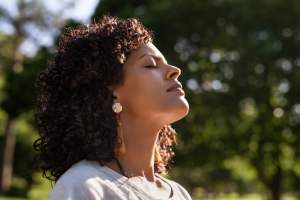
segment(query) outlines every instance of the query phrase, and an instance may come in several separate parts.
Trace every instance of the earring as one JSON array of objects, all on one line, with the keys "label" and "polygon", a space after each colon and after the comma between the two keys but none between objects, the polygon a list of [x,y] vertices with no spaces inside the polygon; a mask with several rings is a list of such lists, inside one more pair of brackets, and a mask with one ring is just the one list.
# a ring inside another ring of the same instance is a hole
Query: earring
[{"label": "earring", "polygon": [[122,129],[122,127],[120,126],[122,126],[121,122],[118,122],[117,134],[117,138],[116,145],[114,151],[116,156],[120,157],[125,155],[126,151],[124,140]]},{"label": "earring", "polygon": [[119,102],[115,102],[114,104],[113,102],[112,108],[115,113],[120,113],[122,110],[122,106]]},{"label": "earring", "polygon": [[[123,134],[122,130],[122,126],[121,122],[117,119],[118,121],[117,134],[117,138],[116,145],[114,151],[115,155],[119,157],[125,155],[126,151],[125,145],[124,142]],[[112,109],[113,111],[118,114],[119,113],[122,111],[122,105],[120,103],[116,102],[114,104],[113,102]]]}]

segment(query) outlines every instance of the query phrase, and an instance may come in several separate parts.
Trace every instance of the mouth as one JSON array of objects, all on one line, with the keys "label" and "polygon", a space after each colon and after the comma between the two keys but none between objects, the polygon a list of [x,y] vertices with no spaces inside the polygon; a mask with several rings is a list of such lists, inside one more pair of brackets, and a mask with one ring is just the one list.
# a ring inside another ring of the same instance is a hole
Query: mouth
[{"label": "mouth", "polygon": [[185,93],[183,89],[179,88],[175,88],[175,89],[170,90],[170,92],[173,92],[180,96],[185,95]]},{"label": "mouth", "polygon": [[182,88],[182,86],[180,82],[176,82],[170,86],[166,91],[167,92],[175,92],[180,95],[184,95],[185,93]]}]

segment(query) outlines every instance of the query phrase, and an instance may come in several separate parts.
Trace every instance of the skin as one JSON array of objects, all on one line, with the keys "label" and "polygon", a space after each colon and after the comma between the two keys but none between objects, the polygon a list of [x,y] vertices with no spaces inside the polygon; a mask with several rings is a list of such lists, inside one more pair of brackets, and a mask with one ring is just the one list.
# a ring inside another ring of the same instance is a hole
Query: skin
[{"label": "skin", "polygon": [[[179,68],[168,64],[166,60],[162,54],[151,42],[146,45],[142,45],[137,49],[132,51],[124,64],[124,84],[113,89],[113,93],[116,98],[115,102],[120,102],[123,108],[119,116],[122,126],[124,141],[126,149],[126,153],[123,157],[118,158],[127,176],[131,178],[139,177],[143,177],[154,187],[162,193],[166,193],[170,192],[169,186],[165,183],[158,179],[154,172],[154,149],[156,140],[158,136],[158,131],[164,126],[175,122],[181,119],[187,115],[189,110],[189,105],[184,95],[181,95],[175,92],[165,92],[171,85],[178,81],[181,71]],[[120,173],[116,163],[112,162],[105,164],[112,169]],[[148,66],[157,66],[155,67],[146,67]]]}]

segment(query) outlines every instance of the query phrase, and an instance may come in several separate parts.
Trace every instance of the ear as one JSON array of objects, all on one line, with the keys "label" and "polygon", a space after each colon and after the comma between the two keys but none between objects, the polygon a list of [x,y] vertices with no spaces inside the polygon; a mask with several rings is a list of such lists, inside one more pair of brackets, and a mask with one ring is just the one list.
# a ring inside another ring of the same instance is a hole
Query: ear
[{"label": "ear", "polygon": [[110,91],[111,91],[114,98],[115,99],[119,99],[119,95],[120,91],[119,88],[121,87],[115,86],[110,86],[108,87]]}]

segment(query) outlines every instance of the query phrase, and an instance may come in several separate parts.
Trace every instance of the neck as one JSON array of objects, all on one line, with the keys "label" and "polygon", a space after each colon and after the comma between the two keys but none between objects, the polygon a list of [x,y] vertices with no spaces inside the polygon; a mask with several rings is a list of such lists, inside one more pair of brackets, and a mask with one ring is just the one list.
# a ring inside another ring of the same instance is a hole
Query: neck
[{"label": "neck", "polygon": [[154,153],[156,141],[158,136],[158,132],[163,125],[154,123],[152,122],[158,120],[147,120],[139,118],[139,119],[124,116],[121,116],[122,128],[126,152],[124,156],[118,158],[118,159],[123,169],[126,177],[140,176],[144,176],[147,180],[151,181],[155,181],[154,172]]}]

